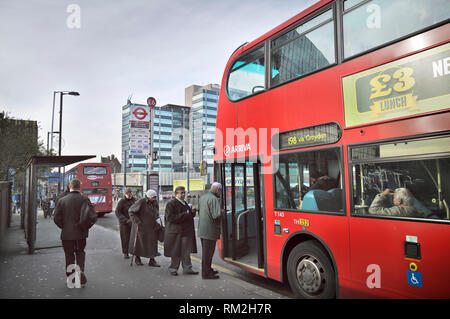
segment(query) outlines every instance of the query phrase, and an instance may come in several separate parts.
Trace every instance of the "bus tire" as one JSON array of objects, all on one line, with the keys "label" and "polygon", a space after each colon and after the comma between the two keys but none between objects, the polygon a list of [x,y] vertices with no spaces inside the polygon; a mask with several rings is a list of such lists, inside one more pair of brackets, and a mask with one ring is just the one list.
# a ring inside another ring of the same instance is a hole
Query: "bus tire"
[{"label": "bus tire", "polygon": [[335,272],[328,257],[321,247],[317,242],[310,240],[301,243],[294,247],[288,258],[287,267],[287,275],[290,286],[293,292],[298,298],[317,299],[329,299],[335,297],[336,287]]},{"label": "bus tire", "polygon": [[98,217],[102,218],[103,216],[104,218],[105,213],[101,212],[103,213],[98,213]]}]

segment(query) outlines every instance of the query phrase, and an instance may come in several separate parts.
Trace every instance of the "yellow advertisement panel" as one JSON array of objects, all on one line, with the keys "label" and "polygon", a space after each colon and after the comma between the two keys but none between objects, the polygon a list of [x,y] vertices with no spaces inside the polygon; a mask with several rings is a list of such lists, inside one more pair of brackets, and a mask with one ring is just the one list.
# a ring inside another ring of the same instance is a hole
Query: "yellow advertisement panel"
[{"label": "yellow advertisement panel", "polygon": [[450,42],[438,47],[380,66],[352,75],[343,78],[343,86],[345,117],[346,127],[354,126],[434,111],[442,110],[450,108]]},{"label": "yellow advertisement panel", "polygon": [[[190,179],[189,182],[189,190],[192,191],[203,191],[204,189],[204,180],[200,179],[199,180],[195,179]],[[180,186],[184,186],[187,190],[187,180],[185,179],[181,180],[173,180],[173,191],[175,191],[176,187]]]}]

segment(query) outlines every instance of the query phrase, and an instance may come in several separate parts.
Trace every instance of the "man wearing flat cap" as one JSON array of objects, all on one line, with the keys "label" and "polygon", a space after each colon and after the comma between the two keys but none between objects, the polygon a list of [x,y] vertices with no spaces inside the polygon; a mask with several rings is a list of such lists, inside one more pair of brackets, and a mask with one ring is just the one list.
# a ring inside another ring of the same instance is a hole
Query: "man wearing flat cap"
[{"label": "man wearing flat cap", "polygon": [[155,258],[158,254],[157,244],[158,238],[158,232],[161,226],[157,221],[159,217],[159,207],[157,199],[157,193],[153,190],[149,189],[145,194],[144,198],[140,199],[130,207],[128,211],[130,214],[133,224],[131,233],[130,248],[131,253],[136,257],[135,261],[136,265],[143,265],[140,257],[145,257],[150,258],[149,262],[149,266],[156,267],[161,267],[156,261]]},{"label": "man wearing flat cap", "polygon": [[120,227],[120,234],[122,250],[125,259],[129,259],[129,247],[131,230],[132,222],[128,212],[128,209],[137,201],[133,196],[132,191],[129,187],[125,190],[124,197],[118,203],[116,208],[115,213],[119,221]]}]

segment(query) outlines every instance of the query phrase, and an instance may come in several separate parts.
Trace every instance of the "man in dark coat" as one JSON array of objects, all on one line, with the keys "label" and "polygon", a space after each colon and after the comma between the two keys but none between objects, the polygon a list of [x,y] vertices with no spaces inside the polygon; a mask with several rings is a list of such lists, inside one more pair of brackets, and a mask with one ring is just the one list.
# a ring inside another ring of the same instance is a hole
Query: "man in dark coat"
[{"label": "man in dark coat", "polygon": [[69,277],[74,271],[69,271],[75,263],[81,269],[81,284],[85,284],[87,281],[84,274],[85,260],[85,254],[84,250],[86,246],[86,238],[88,237],[89,229],[95,224],[97,217],[95,210],[88,197],[80,194],[80,180],[74,179],[69,183],[70,193],[58,200],[55,210],[54,221],[57,226],[62,229],[61,234],[61,238],[65,255],[66,263],[66,275]]},{"label": "man in dark coat", "polygon": [[115,213],[119,221],[120,234],[122,250],[125,259],[129,259],[129,247],[132,224],[131,219],[129,215],[128,210],[136,201],[132,194],[132,190],[129,188],[127,188],[124,193],[125,197],[121,199],[118,203],[116,208]]},{"label": "man in dark coat", "polygon": [[128,211],[131,216],[133,223],[131,234],[130,246],[130,250],[135,257],[135,261],[136,265],[144,265],[139,257],[145,257],[150,258],[148,266],[159,267],[161,266],[156,262],[155,258],[158,254],[157,244],[158,238],[158,233],[161,227],[157,220],[159,217],[159,206],[156,198],[157,194],[154,190],[148,190],[144,198],[140,199],[130,207]]},{"label": "man in dark coat", "polygon": [[185,196],[185,188],[180,186],[175,189],[175,198],[167,203],[165,211],[165,220],[166,226],[164,242],[164,255],[167,257],[171,257],[171,263],[169,267],[170,274],[176,276],[181,261],[184,274],[198,274],[198,272],[193,270],[190,255],[192,253],[197,253],[194,223],[195,212],[191,208],[184,200]]}]

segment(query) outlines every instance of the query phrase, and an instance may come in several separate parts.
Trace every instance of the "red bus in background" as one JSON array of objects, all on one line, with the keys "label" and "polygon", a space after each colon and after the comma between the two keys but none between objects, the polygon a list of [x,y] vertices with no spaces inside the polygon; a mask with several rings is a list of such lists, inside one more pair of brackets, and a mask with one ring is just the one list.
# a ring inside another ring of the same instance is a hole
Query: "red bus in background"
[{"label": "red bus in background", "polygon": [[[223,184],[222,203],[224,211],[219,251],[224,260],[258,275],[288,283],[296,296],[306,298],[363,297],[396,298],[450,298],[450,139],[450,7],[445,0],[322,0],[254,41],[238,48],[230,57],[223,76],[216,123],[214,170],[215,180]],[[391,194],[378,195],[388,189],[397,190],[395,206]]]},{"label": "red bus in background", "polygon": [[89,197],[90,201],[94,204],[94,206],[97,213],[101,218],[104,214],[112,212],[112,196],[111,173],[111,168],[109,163],[83,163],[77,165],[65,173],[64,178],[64,184],[68,185],[71,179],[78,178],[81,183],[81,193]]}]

